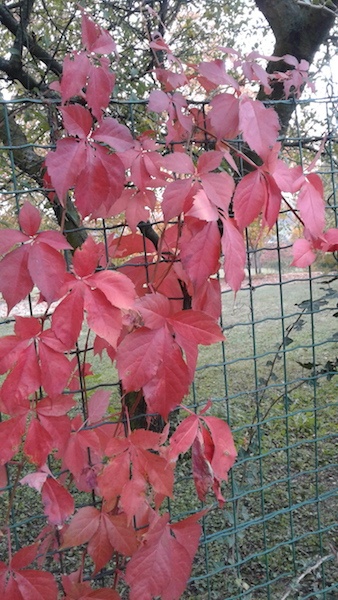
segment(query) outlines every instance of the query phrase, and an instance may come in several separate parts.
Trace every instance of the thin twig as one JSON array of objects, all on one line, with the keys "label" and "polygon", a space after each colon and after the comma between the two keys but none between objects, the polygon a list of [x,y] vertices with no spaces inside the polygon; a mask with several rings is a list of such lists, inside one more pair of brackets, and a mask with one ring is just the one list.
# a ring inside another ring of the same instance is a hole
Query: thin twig
[{"label": "thin twig", "polygon": [[295,591],[295,587],[310,573],[316,570],[325,562],[334,558],[334,554],[330,554],[320,558],[314,565],[310,565],[289,587],[288,591],[286,591],[280,600],[286,600],[290,595],[292,593]]},{"label": "thin twig", "polygon": [[306,2],[301,0],[297,0],[297,4],[300,6],[305,6],[305,7],[314,9],[318,10],[322,10],[334,16],[337,16],[338,12],[337,10],[333,10],[328,7],[325,5],[318,4],[318,5],[313,4],[309,2]]}]

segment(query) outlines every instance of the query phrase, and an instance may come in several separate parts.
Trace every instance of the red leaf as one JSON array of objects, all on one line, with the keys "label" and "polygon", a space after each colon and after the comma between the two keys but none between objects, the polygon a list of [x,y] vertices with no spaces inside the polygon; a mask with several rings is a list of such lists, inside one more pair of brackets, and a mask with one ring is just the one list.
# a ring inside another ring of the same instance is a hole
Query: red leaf
[{"label": "red leaf", "polygon": [[112,557],[114,550],[113,546],[109,542],[108,534],[105,521],[103,520],[101,515],[99,526],[97,530],[94,534],[89,541],[87,549],[88,553],[92,558],[95,564],[95,569],[93,575],[94,575],[103,568]]},{"label": "red leaf", "polygon": [[60,233],[61,232],[55,231],[43,231],[38,234],[36,238],[39,243],[43,243],[51,247],[55,250],[60,250],[64,249],[73,250],[72,246],[67,242],[65,236]]},{"label": "red leaf", "polygon": [[115,76],[110,69],[110,63],[105,57],[101,57],[99,61],[100,64],[90,64],[88,83],[86,93],[86,97],[87,103],[96,119],[100,121],[102,117],[102,111],[106,109],[108,106],[115,83]]},{"label": "red leaf", "polygon": [[[187,520],[190,534],[190,541],[188,550],[183,543],[180,534],[175,538],[175,529],[168,524],[169,515],[166,514],[154,521],[144,538],[144,543],[133,556],[127,566],[126,573],[126,581],[130,586],[130,600],[137,600],[159,596],[164,600],[178,600],[185,589],[191,570],[193,547],[198,546],[201,530],[197,523],[192,528],[191,519]],[[185,520],[181,524],[181,531],[184,527]]]},{"label": "red leaf", "polygon": [[20,591],[24,600],[57,600],[58,594],[58,590],[56,582],[52,574],[47,572],[43,572],[34,570],[24,570],[19,572],[15,571],[15,578]]},{"label": "red leaf", "polygon": [[37,208],[33,206],[30,202],[25,201],[19,213],[18,220],[21,228],[24,233],[30,236],[34,236],[37,232],[39,228],[41,221],[41,217],[40,213]]},{"label": "red leaf", "polygon": [[304,268],[309,266],[315,261],[316,257],[315,253],[313,252],[312,245],[308,240],[304,239],[298,239],[294,242],[293,249],[293,257],[292,265],[297,267]]},{"label": "red leaf", "polygon": [[261,101],[251,99],[247,96],[242,96],[239,105],[239,125],[245,140],[250,146],[263,160],[267,156],[271,147],[273,147],[276,141],[280,127],[277,112],[271,107],[267,109]]},{"label": "red leaf", "polygon": [[193,198],[193,205],[187,214],[192,217],[196,218],[202,221],[206,221],[208,222],[213,221],[217,221],[219,217],[219,214],[214,204],[211,202],[206,193],[203,189],[199,189]]},{"label": "red leaf", "polygon": [[90,424],[95,423],[100,421],[106,413],[109,405],[111,393],[110,391],[102,390],[96,390],[90,398],[88,405],[88,421]]},{"label": "red leaf", "polygon": [[228,472],[233,465],[237,457],[237,453],[235,448],[231,431],[227,423],[216,417],[211,416],[201,418],[208,428],[211,434],[214,445],[214,450],[211,462],[212,469],[217,479],[227,481],[228,477]]},{"label": "red leaf", "polygon": [[45,463],[48,455],[51,451],[53,447],[53,440],[49,434],[42,426],[38,419],[31,419],[23,449],[29,461],[40,467]]},{"label": "red leaf", "polygon": [[[61,353],[53,350],[43,343],[39,343],[39,354],[41,366],[41,377],[42,385],[49,396],[55,397],[63,391],[67,384],[72,372],[72,366],[69,360]],[[55,377],[55,373],[57,373],[57,377]]]},{"label": "red leaf", "polygon": [[100,512],[95,507],[87,506],[86,507],[80,508],[72,519],[63,536],[62,548],[71,547],[84,544],[84,543],[88,542],[98,529],[100,520]]},{"label": "red leaf", "polygon": [[128,525],[126,515],[122,514],[110,516],[102,512],[101,519],[104,523],[106,528],[109,541],[112,547],[119,552],[126,556],[132,556],[137,549],[138,545],[134,528]]},{"label": "red leaf", "polygon": [[182,179],[171,182],[166,188],[163,194],[162,208],[166,222],[179,215],[180,213],[189,209],[192,202],[192,198],[190,194],[192,183],[190,179]]},{"label": "red leaf", "polygon": [[170,302],[166,296],[158,293],[147,294],[136,303],[137,310],[141,313],[144,325],[150,329],[157,329],[164,326],[171,312],[171,307]]},{"label": "red leaf", "polygon": [[156,331],[163,332],[161,348],[156,348],[156,344],[153,346],[159,354],[161,362],[158,367],[155,377],[143,385],[143,389],[145,398],[149,411],[159,413],[166,421],[169,413],[181,402],[183,398],[188,392],[190,381],[190,375],[186,364],[183,359],[181,350],[172,337],[166,330],[166,327]]},{"label": "red leaf", "polygon": [[160,113],[167,110],[169,106],[170,102],[169,97],[166,93],[161,90],[154,90],[149,94],[148,106],[148,110]]},{"label": "red leaf", "polygon": [[108,270],[103,270],[95,274],[87,279],[88,283],[101,291],[112,305],[122,309],[129,309],[133,307],[135,299],[135,292],[134,285],[130,279],[125,275],[116,271]]},{"label": "red leaf", "polygon": [[84,11],[82,9],[82,42],[88,51],[100,54],[109,54],[116,51],[116,45],[109,32],[98,25],[88,18]]},{"label": "red leaf", "polygon": [[222,247],[224,255],[224,260],[225,280],[236,293],[238,291],[245,276],[244,270],[246,262],[246,254],[243,236],[236,227],[232,219],[222,219],[223,226]]},{"label": "red leaf", "polygon": [[163,159],[163,167],[167,170],[175,172],[181,174],[194,174],[195,170],[195,167],[193,163],[191,158],[187,154],[180,152],[176,152],[165,155]]},{"label": "red leaf", "polygon": [[204,442],[201,432],[198,435],[195,439],[192,446],[192,463],[193,477],[197,495],[200,501],[204,502],[207,494],[213,483],[214,479],[210,463],[205,453]]},{"label": "red leaf", "polygon": [[70,55],[66,55],[63,62],[63,72],[60,87],[61,89],[62,99],[64,103],[70,98],[74,96],[83,96],[83,90],[86,86],[88,74],[91,66],[88,56],[83,52],[78,52]]},{"label": "red leaf", "polygon": [[58,304],[52,316],[52,320],[51,329],[55,335],[62,343],[67,350],[73,349],[80,334],[83,320],[84,302],[83,295],[79,287],[77,286]]},{"label": "red leaf", "polygon": [[43,295],[46,300],[49,304],[56,300],[60,297],[62,287],[65,281],[66,273],[66,266],[65,261],[61,254],[46,244],[35,242],[30,249],[28,259],[28,268],[30,276]]},{"label": "red leaf", "polygon": [[75,251],[73,259],[73,268],[75,273],[81,278],[86,277],[94,273],[95,270],[98,266],[101,255],[101,250],[100,245],[96,244],[92,236],[88,236],[84,243]]},{"label": "red leaf", "polygon": [[207,151],[202,153],[198,159],[197,166],[197,170],[200,175],[207,173],[216,169],[220,166],[223,158],[223,153],[218,151]]},{"label": "red leaf", "polygon": [[53,478],[49,477],[45,482],[42,488],[42,500],[44,507],[44,512],[48,518],[49,523],[56,525],[61,525],[69,517],[74,513],[74,499],[67,489],[66,489],[57,481]]},{"label": "red leaf", "polygon": [[252,223],[259,215],[267,201],[268,196],[266,179],[259,169],[244,176],[237,186],[234,195],[233,202],[233,206],[236,220],[240,229],[243,229]]},{"label": "red leaf", "polygon": [[203,78],[210,82],[214,84],[213,88],[217,87],[221,85],[227,85],[233,87],[234,89],[238,89],[238,83],[232,76],[227,74],[225,68],[225,64],[223,60],[219,59],[214,60],[209,62],[201,62],[198,67],[198,69]]},{"label": "red leaf", "polygon": [[95,141],[105,143],[119,152],[122,152],[131,148],[134,144],[133,138],[129,130],[126,126],[119,123],[115,118],[107,117],[101,122],[99,126],[94,132],[92,136]]},{"label": "red leaf", "polygon": [[57,141],[56,150],[48,153],[45,161],[52,184],[60,201],[64,203],[65,198],[67,193],[70,188],[74,187],[85,163],[86,151],[85,141],[78,141],[73,138],[66,138]]},{"label": "red leaf", "polygon": [[63,118],[64,125],[70,135],[76,136],[81,139],[85,139],[88,135],[91,130],[93,123],[93,119],[89,110],[82,106],[78,104],[73,104],[71,105],[65,106],[60,109],[62,114]]},{"label": "red leaf", "polygon": [[223,93],[215,96],[210,103],[211,110],[210,113],[210,122],[218,138],[232,139],[238,136],[239,130],[239,100],[231,94]]},{"label": "red leaf", "polygon": [[39,545],[38,543],[34,543],[19,550],[13,555],[11,562],[11,568],[15,570],[20,569],[26,567],[34,561],[36,557],[38,551]]},{"label": "red leaf", "polygon": [[325,224],[325,209],[323,185],[322,181],[317,174],[312,173],[307,175],[300,190],[297,203],[301,217],[307,230],[313,238],[317,238],[322,234]]},{"label": "red leaf", "polygon": [[152,330],[145,328],[141,328],[126,336],[123,341],[119,344],[117,352],[117,365],[119,376],[123,383],[123,386],[126,392],[134,390],[138,390],[154,377],[159,366],[163,353],[164,339],[165,335],[162,329]]},{"label": "red leaf", "polygon": [[89,327],[98,335],[105,340],[115,348],[122,328],[122,318],[121,311],[113,306],[109,302],[101,291],[97,289],[92,290],[88,287],[85,288],[84,304],[87,315],[87,322]]},{"label": "red leaf", "polygon": [[9,253],[0,261],[0,290],[7,304],[8,312],[19,302],[25,298],[31,291],[33,287],[33,282],[27,268],[28,260],[28,255],[29,249],[27,245],[23,245]]},{"label": "red leaf", "polygon": [[25,430],[26,416],[17,416],[0,423],[0,465],[4,465],[10,461],[11,459],[17,452],[21,443],[23,434]]},{"label": "red leaf", "polygon": [[229,206],[235,186],[234,181],[231,176],[224,172],[220,173],[206,173],[201,176],[201,180],[203,188],[211,202],[227,214]]},{"label": "red leaf", "polygon": [[4,229],[0,231],[0,254],[5,254],[15,245],[27,241],[27,236],[19,230],[11,229]]},{"label": "red leaf", "polygon": [[57,417],[65,415],[68,411],[74,408],[75,403],[72,397],[67,395],[67,396],[62,395],[52,398],[46,397],[39,401],[37,407],[37,411],[40,417],[43,415],[47,417]]},{"label": "red leaf", "polygon": [[220,233],[216,222],[205,222],[190,218],[186,218],[182,235],[179,242],[182,264],[189,277],[197,288],[202,285],[211,274],[216,273],[219,267],[220,243]]},{"label": "red leaf", "polygon": [[38,390],[41,385],[41,372],[39,366],[35,347],[33,342],[27,348],[20,356],[14,367],[9,374],[3,384],[1,389],[2,399],[5,405],[9,410],[10,414],[18,401],[26,399],[31,394]]},{"label": "red leaf", "polygon": [[[117,456],[115,456],[113,460],[104,466],[102,473],[98,476],[98,483],[101,494],[108,501],[113,499],[121,495],[124,487],[129,482],[130,474],[130,458],[128,452],[123,452]],[[109,451],[109,444],[108,442],[107,453],[109,455],[114,454]]]},{"label": "red leaf", "polygon": [[209,345],[224,340],[224,337],[218,324],[207,314],[199,311],[189,310],[185,310],[174,314],[168,321],[172,326],[175,332],[176,333],[192,341],[196,344]]},{"label": "red leaf", "polygon": [[86,155],[81,166],[82,168],[78,169],[75,190],[76,204],[83,218],[90,215],[94,218],[104,218],[108,215],[114,203],[122,193],[124,185],[125,171],[122,163],[118,156],[109,152],[108,148],[95,144],[92,145],[86,144]]},{"label": "red leaf", "polygon": [[170,450],[169,455],[172,460],[176,460],[179,454],[185,454],[192,445],[196,437],[198,431],[199,425],[198,417],[194,415],[190,415],[182,421],[173,434],[170,439]]},{"label": "red leaf", "polygon": [[280,209],[282,196],[280,190],[272,176],[268,174],[265,174],[265,178],[267,183],[267,202],[264,211],[264,216],[263,225],[267,224],[270,230],[274,226],[278,218],[279,213]]}]

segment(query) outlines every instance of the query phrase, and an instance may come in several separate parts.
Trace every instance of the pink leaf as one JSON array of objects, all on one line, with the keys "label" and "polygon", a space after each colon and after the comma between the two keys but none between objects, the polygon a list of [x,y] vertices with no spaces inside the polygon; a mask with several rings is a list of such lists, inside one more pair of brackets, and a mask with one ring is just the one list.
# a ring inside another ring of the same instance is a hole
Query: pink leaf
[{"label": "pink leaf", "polygon": [[159,596],[164,600],[178,600],[185,589],[190,573],[194,554],[197,549],[201,531],[200,526],[195,522],[195,526],[191,527],[191,518],[180,523],[181,532],[183,533],[185,526],[189,527],[190,535],[190,542],[187,550],[180,534],[175,539],[175,525],[172,530],[173,536],[168,522],[169,515],[165,514],[154,521],[144,538],[144,542],[131,559],[127,566],[126,579],[131,588],[130,593],[130,600],[150,599]]},{"label": "pink leaf", "polygon": [[182,421],[173,434],[170,439],[170,448],[169,455],[172,460],[176,460],[179,455],[185,453],[192,446],[193,442],[196,437],[199,425],[198,421],[198,417],[194,415],[190,415]]},{"label": "pink leaf", "polygon": [[49,305],[60,297],[60,293],[66,277],[66,264],[62,255],[47,244],[35,242],[31,247],[28,258],[28,268],[30,276],[43,295]]},{"label": "pink leaf", "polygon": [[58,140],[56,150],[48,153],[45,161],[52,184],[60,201],[64,202],[68,190],[74,186],[83,168],[86,154],[86,147],[84,141],[80,142],[73,138],[66,138]]},{"label": "pink leaf", "polygon": [[89,78],[86,93],[86,98],[88,105],[96,119],[100,121],[102,117],[102,111],[106,109],[108,106],[115,82],[115,76],[110,70],[109,65],[102,56],[99,65],[95,65],[91,64],[89,72]]},{"label": "pink leaf", "polygon": [[93,123],[93,119],[89,110],[82,106],[78,104],[71,105],[65,106],[60,109],[62,113],[64,125],[70,135],[76,136],[84,140],[88,135],[92,127]]},{"label": "pink leaf", "polygon": [[108,117],[103,120],[100,125],[95,131],[92,136],[96,141],[105,143],[113,148],[117,151],[122,152],[131,148],[134,144],[134,140],[129,130],[126,126],[121,124],[114,118]]},{"label": "pink leaf", "polygon": [[224,172],[220,173],[207,173],[202,175],[201,178],[203,188],[211,202],[227,214],[228,209],[235,186],[234,181],[231,176]]},{"label": "pink leaf", "polygon": [[100,513],[95,507],[87,506],[86,507],[80,508],[72,519],[70,524],[63,535],[63,542],[62,547],[65,548],[84,544],[93,536],[99,527]]},{"label": "pink leaf", "polygon": [[184,310],[174,314],[168,321],[172,326],[175,332],[176,333],[192,341],[197,344],[208,345],[218,342],[223,341],[224,337],[218,324],[207,314],[199,311],[191,310]]},{"label": "pink leaf", "polygon": [[14,245],[22,243],[27,241],[27,236],[19,230],[9,229],[2,229],[0,232],[0,254],[6,254]]},{"label": "pink leaf", "polygon": [[62,99],[64,103],[70,98],[74,96],[83,96],[83,90],[86,86],[88,74],[91,66],[87,54],[83,52],[79,52],[71,55],[66,55],[63,64],[63,71],[60,88],[61,88]]},{"label": "pink leaf", "polygon": [[164,156],[163,161],[163,167],[168,170],[181,174],[194,174],[195,170],[194,164],[191,159],[187,154],[180,152],[174,152],[176,153],[171,153]]},{"label": "pink leaf", "polygon": [[8,313],[19,302],[25,298],[31,291],[33,287],[33,282],[27,267],[29,249],[27,245],[23,245],[9,253],[0,261],[0,290],[8,306]]},{"label": "pink leaf", "polygon": [[48,478],[42,488],[42,502],[44,506],[44,510],[49,522],[53,525],[60,525],[64,523],[64,521],[72,515],[74,511],[74,500],[72,495],[57,481],[53,478]]},{"label": "pink leaf", "polygon": [[243,236],[236,227],[233,220],[229,219],[222,219],[223,226],[222,245],[224,260],[225,280],[235,292],[238,291],[245,276],[244,270],[246,262],[246,254]]},{"label": "pink leaf", "polygon": [[146,328],[140,328],[125,337],[118,347],[117,358],[117,365],[119,376],[123,383],[126,392],[139,389],[154,377],[158,368],[163,355],[164,334],[162,328],[155,330],[150,330]]},{"label": "pink leaf", "polygon": [[267,201],[267,185],[266,180],[260,170],[256,170],[244,176],[237,186],[234,194],[233,203],[234,211],[236,220],[240,229],[243,229],[249,225],[258,217]]},{"label": "pink leaf", "polygon": [[116,51],[116,45],[109,32],[98,25],[88,18],[84,11],[82,11],[82,42],[88,51],[100,54],[109,54]]},{"label": "pink leaf", "polygon": [[223,93],[215,96],[212,100],[210,104],[211,109],[210,114],[210,122],[218,138],[232,139],[238,136],[239,130],[239,100],[231,94]]},{"label": "pink leaf", "polygon": [[169,98],[167,94],[160,90],[155,90],[150,93],[148,104],[148,110],[160,113],[164,111],[168,110],[170,102]]},{"label": "pink leaf", "polygon": [[227,423],[216,417],[211,416],[209,417],[202,417],[202,419],[207,426],[211,434],[214,445],[214,450],[211,462],[211,466],[217,479],[227,481],[228,477],[228,472],[233,465],[237,457],[237,453],[235,448],[231,431]]},{"label": "pink leaf", "polygon": [[111,392],[104,390],[97,390],[90,398],[88,405],[88,421],[90,424],[95,423],[99,421],[103,418],[107,411],[110,402]]},{"label": "pink leaf", "polygon": [[133,307],[135,299],[135,290],[132,281],[125,275],[116,271],[108,270],[104,270],[95,274],[87,279],[87,282],[101,291],[113,306],[125,309],[130,309]]},{"label": "pink leaf", "polygon": [[247,96],[242,96],[240,101],[239,110],[239,126],[245,140],[250,146],[263,159],[267,156],[271,147],[275,144],[280,127],[278,117],[276,111],[271,107],[266,109],[263,103],[257,100],[253,100]]},{"label": "pink leaf", "polygon": [[312,245],[308,240],[304,239],[298,239],[294,242],[293,249],[293,257],[292,266],[303,268],[310,266],[315,260],[316,256],[312,249]]},{"label": "pink leaf", "polygon": [[197,289],[209,276],[217,271],[219,266],[220,244],[220,235],[217,223],[213,221],[207,223],[191,218],[186,218],[182,235],[179,242],[180,246],[182,265]]},{"label": "pink leaf", "polygon": [[218,151],[207,151],[202,153],[198,159],[197,166],[197,170],[200,175],[207,173],[216,169],[220,166],[223,158],[223,153]]},{"label": "pink leaf", "polygon": [[21,209],[20,210],[18,220],[22,230],[24,233],[30,236],[34,236],[37,232],[39,228],[41,221],[41,217],[40,213],[37,208],[33,206],[30,202],[25,201]]},{"label": "pink leaf", "polygon": [[299,193],[297,205],[302,219],[307,230],[313,238],[317,238],[322,234],[325,224],[325,210],[323,184],[321,178],[316,174],[312,173],[307,175]]},{"label": "pink leaf", "polygon": [[51,451],[53,447],[53,440],[49,434],[42,426],[38,419],[32,419],[29,425],[23,449],[29,461],[40,467],[45,463],[48,455]]}]

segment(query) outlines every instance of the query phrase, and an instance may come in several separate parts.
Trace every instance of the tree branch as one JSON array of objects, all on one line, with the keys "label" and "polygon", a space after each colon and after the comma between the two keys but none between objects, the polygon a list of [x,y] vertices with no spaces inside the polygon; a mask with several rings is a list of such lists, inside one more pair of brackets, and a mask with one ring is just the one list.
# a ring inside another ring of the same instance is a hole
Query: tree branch
[{"label": "tree branch", "polygon": [[[276,39],[274,51],[274,56],[281,56],[288,54],[295,56],[298,60],[305,59],[311,64],[319,47],[326,39],[334,23],[335,17],[333,13],[314,11],[312,6],[292,0],[255,0],[256,5],[265,17],[271,27]],[[280,119],[282,134],[286,131],[294,108],[294,104],[282,104],[275,107]],[[267,96],[262,88],[258,96],[260,100],[268,99],[279,100],[283,98],[284,90],[282,83],[275,81],[272,85],[273,91],[271,95]],[[278,62],[270,62],[267,68],[268,72],[278,71],[285,72],[291,67],[282,60]],[[338,0],[333,0],[334,5],[338,6]]]},{"label": "tree branch", "polygon": [[[43,48],[35,41],[34,37],[30,35],[24,30],[22,38],[23,45],[27,48],[33,57],[43,62],[55,75],[60,76],[62,73],[62,64],[56,60]],[[4,5],[0,5],[0,22],[15,36],[17,35],[17,31],[19,27],[19,24],[9,11]]]},{"label": "tree branch", "polygon": [[[41,188],[41,192],[47,196],[48,194],[43,188],[44,157],[38,155],[30,145],[26,136],[12,115],[8,115],[4,105],[0,103],[0,141],[6,146],[10,146],[15,166],[21,170],[34,180]],[[64,226],[65,234],[69,243],[75,248],[80,247],[87,237],[86,231],[77,229],[81,227],[81,220],[73,203],[68,196],[66,206],[65,215],[63,215],[64,210],[57,199],[51,204],[58,222],[60,226],[64,222]]]}]

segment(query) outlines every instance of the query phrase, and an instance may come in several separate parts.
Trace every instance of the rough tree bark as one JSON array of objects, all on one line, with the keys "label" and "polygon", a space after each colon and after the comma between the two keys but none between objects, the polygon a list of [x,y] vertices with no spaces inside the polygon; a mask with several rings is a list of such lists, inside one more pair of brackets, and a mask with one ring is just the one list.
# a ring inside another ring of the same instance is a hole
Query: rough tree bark
[{"label": "rough tree bark", "polygon": [[[335,21],[335,11],[338,15],[338,0],[332,0],[332,4],[336,7],[336,11],[315,6],[300,4],[295,0],[255,0],[255,4],[267,20],[274,34],[276,40],[273,54],[278,57],[287,54],[295,56],[298,60],[305,59],[312,65],[314,57],[320,46],[327,39]],[[280,120],[282,133],[286,132],[294,108],[293,104],[280,104],[275,106]],[[278,62],[269,63],[267,69],[270,73],[277,70],[283,72],[291,68],[282,60]],[[283,85],[276,82],[273,86],[273,92],[268,98],[275,100],[283,99]],[[259,99],[264,100],[267,96],[262,89],[259,94]]]}]

